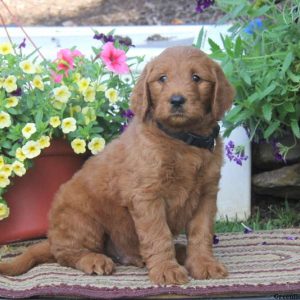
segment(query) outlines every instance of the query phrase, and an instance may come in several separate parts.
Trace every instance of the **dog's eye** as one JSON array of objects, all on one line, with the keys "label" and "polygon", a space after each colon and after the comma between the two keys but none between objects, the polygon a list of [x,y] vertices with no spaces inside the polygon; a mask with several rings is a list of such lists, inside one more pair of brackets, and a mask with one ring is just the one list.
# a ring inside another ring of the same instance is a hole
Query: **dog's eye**
[{"label": "dog's eye", "polygon": [[166,75],[162,75],[159,79],[159,83],[160,82],[164,83],[167,79],[167,76]]},{"label": "dog's eye", "polygon": [[201,79],[198,75],[194,74],[192,76],[192,80],[195,82],[200,82],[201,80]]}]

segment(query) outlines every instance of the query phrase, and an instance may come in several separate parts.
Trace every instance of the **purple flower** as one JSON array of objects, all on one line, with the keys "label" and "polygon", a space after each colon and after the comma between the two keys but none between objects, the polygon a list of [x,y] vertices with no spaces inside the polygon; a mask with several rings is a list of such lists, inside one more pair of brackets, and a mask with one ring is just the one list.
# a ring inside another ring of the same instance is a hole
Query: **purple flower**
[{"label": "purple flower", "polygon": [[292,236],[288,236],[284,238],[287,240],[297,240],[298,238],[299,237]]},{"label": "purple flower", "polygon": [[283,156],[280,151],[279,144],[277,140],[273,139],[271,142],[273,153],[275,160],[276,160],[280,162],[285,162],[286,164],[286,162]]},{"label": "purple flower", "polygon": [[214,235],[213,238],[213,244],[218,244],[219,243],[219,239],[217,235]]},{"label": "purple flower", "polygon": [[110,42],[115,42],[115,40],[113,36],[111,35],[106,36],[104,35],[103,39],[105,43]]},{"label": "purple flower", "polygon": [[134,117],[134,113],[129,109],[126,110],[121,113],[121,116],[128,119],[132,119]]},{"label": "purple flower", "polygon": [[26,46],[26,39],[25,37],[21,43],[20,43],[18,47],[19,49],[27,47]]},{"label": "purple flower", "polygon": [[94,37],[93,38],[97,40],[102,40],[104,36],[104,34],[103,33],[97,34],[95,33]]},{"label": "purple flower", "polygon": [[235,146],[233,141],[231,139],[225,146],[226,155],[230,161],[233,161],[239,165],[242,166],[243,161],[246,161],[248,158],[249,157],[245,155],[244,147],[242,146]]},{"label": "purple flower", "polygon": [[259,18],[255,18],[257,19],[252,20],[244,30],[244,32],[248,33],[249,34],[254,34],[255,32],[255,31],[263,29],[263,23],[261,19]]},{"label": "purple flower", "polygon": [[126,129],[128,126],[128,124],[122,124],[120,127],[120,133],[123,133]]},{"label": "purple flower", "polygon": [[206,9],[212,5],[214,4],[214,0],[196,0],[196,5],[195,10],[197,13],[201,13]]},{"label": "purple flower", "polygon": [[252,231],[254,230],[244,224],[242,222],[241,224],[244,228],[244,233],[247,234],[254,232]]},{"label": "purple flower", "polygon": [[10,93],[12,96],[21,96],[22,94],[22,89],[20,87],[16,87],[18,88],[14,91]]},{"label": "purple flower", "polygon": [[99,34],[95,34],[93,38],[97,40],[100,40],[105,43],[110,42],[115,42],[115,40],[113,36],[111,35],[106,36],[105,34],[101,33]]}]

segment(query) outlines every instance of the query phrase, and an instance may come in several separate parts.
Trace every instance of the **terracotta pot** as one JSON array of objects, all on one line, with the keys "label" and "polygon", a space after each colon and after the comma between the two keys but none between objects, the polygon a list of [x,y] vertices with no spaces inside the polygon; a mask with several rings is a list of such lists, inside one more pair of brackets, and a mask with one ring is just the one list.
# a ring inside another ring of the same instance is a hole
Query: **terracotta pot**
[{"label": "terracotta pot", "polygon": [[81,167],[86,158],[75,154],[67,141],[63,140],[54,140],[49,148],[44,149],[40,156],[35,159],[33,168],[29,169],[23,177],[15,177],[12,185],[4,195],[4,198],[7,202],[10,209],[10,215],[7,219],[0,221],[0,244],[16,241],[42,237],[46,236],[48,225],[48,212],[55,193],[58,189],[60,185],[70,179],[75,172]]}]

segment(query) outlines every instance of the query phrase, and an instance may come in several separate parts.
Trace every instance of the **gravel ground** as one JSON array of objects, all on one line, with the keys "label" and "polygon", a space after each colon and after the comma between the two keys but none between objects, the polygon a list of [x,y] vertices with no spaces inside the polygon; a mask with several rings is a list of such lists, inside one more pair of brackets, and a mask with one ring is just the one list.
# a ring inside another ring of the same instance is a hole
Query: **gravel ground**
[{"label": "gravel ground", "polygon": [[[28,0],[4,0],[0,2],[0,13],[7,25],[13,25],[17,24],[28,25],[67,26],[112,25],[138,25],[195,24],[211,24],[216,22],[222,14],[219,10],[212,6],[201,13],[195,13],[196,1],[192,0],[94,0]],[[3,1],[16,18],[14,19],[2,3]]]}]

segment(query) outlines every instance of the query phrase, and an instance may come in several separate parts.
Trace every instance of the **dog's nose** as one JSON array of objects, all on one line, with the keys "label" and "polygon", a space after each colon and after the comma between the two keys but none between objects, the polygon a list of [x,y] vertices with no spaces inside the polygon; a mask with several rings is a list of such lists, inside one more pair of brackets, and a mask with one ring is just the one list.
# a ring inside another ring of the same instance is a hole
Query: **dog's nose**
[{"label": "dog's nose", "polygon": [[173,95],[170,100],[170,102],[174,107],[178,107],[182,106],[185,102],[186,101],[184,97],[180,95]]}]

